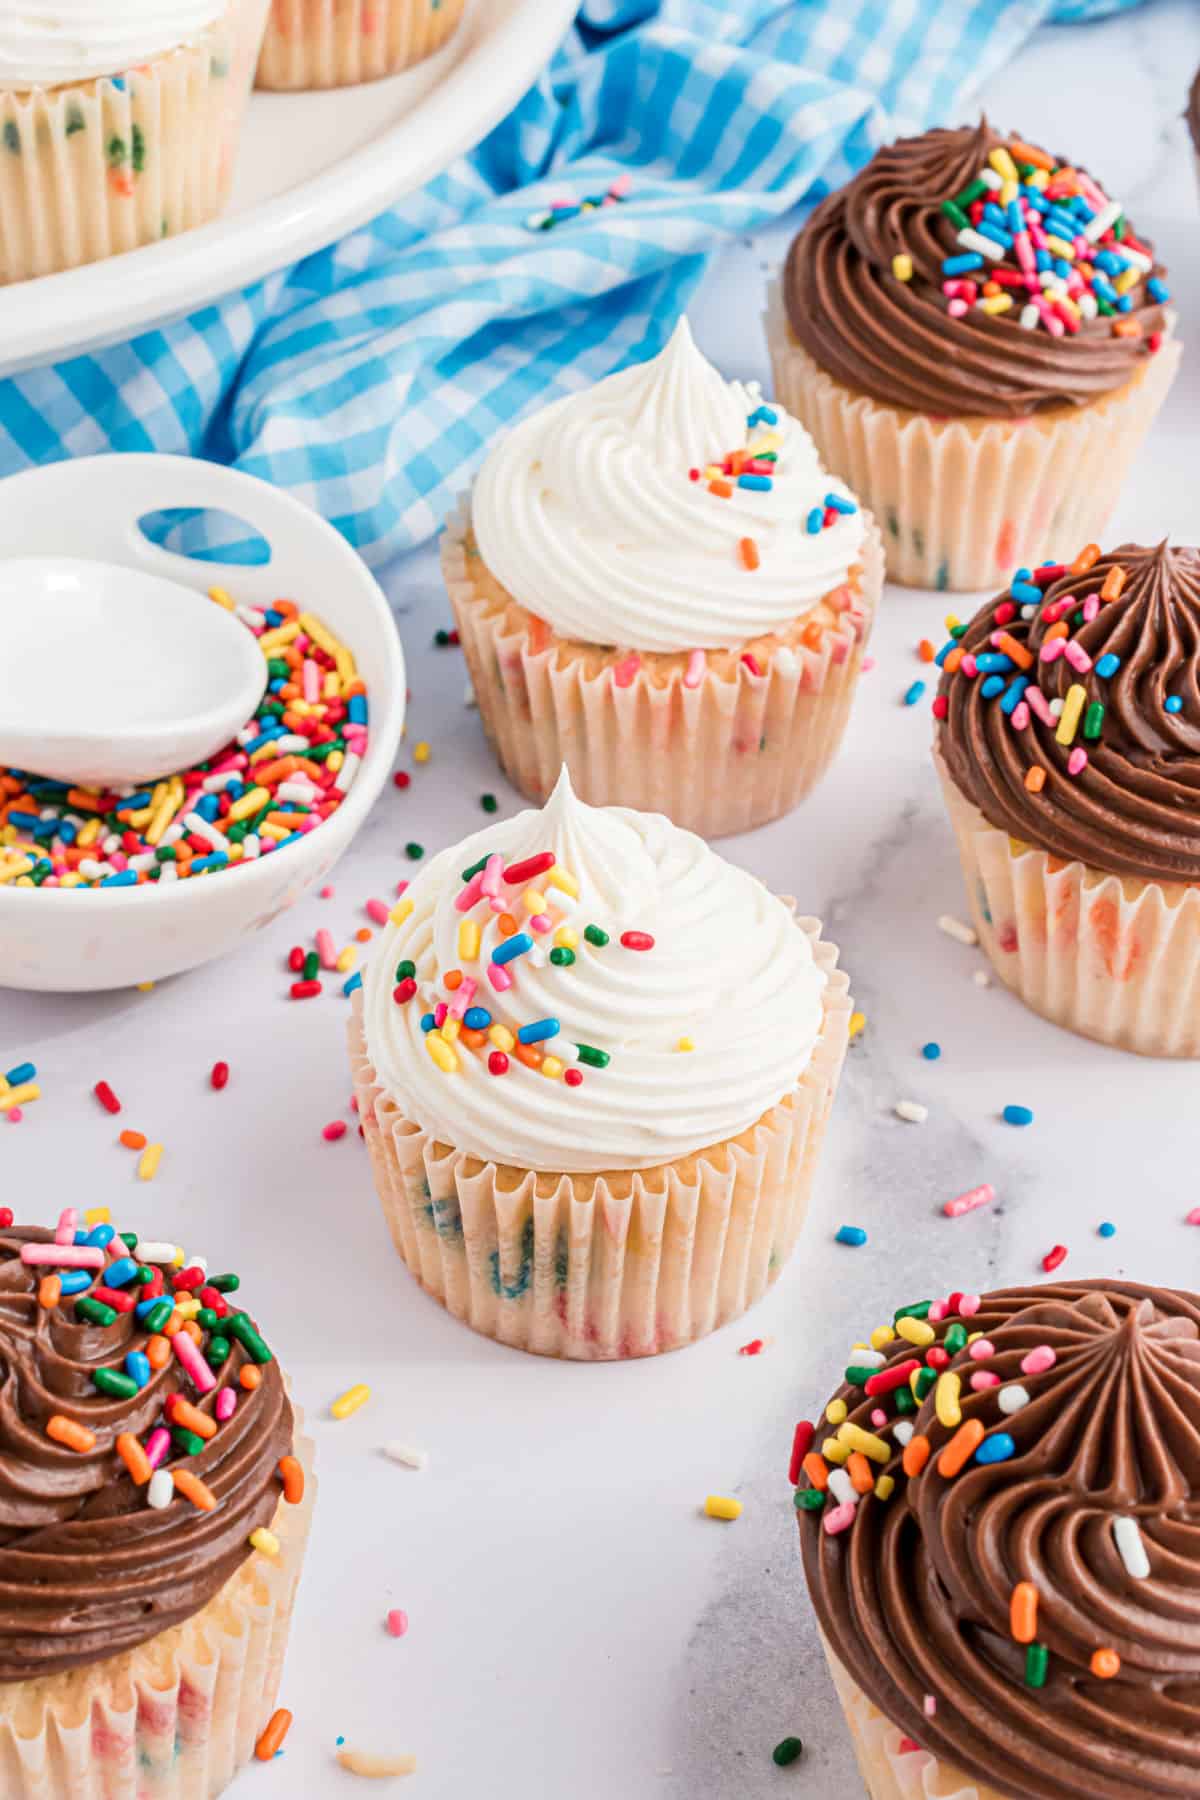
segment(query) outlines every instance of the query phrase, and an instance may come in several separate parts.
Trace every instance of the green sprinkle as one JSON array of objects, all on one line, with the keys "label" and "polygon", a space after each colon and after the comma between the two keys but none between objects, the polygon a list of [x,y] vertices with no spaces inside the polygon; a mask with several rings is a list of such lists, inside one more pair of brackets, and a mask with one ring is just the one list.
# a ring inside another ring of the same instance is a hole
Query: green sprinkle
[{"label": "green sprinkle", "polygon": [[484,812],[490,814],[494,814],[498,809],[498,802],[496,796],[489,792],[485,792],[481,797],[481,805]]},{"label": "green sprinkle", "polygon": [[576,961],[575,952],[568,947],[562,946],[556,946],[550,952],[549,960],[553,965],[561,967],[569,967]]},{"label": "green sprinkle", "polygon": [[903,1386],[893,1391],[892,1397],[897,1413],[906,1414],[914,1413],[917,1409],[917,1402],[910,1388]]},{"label": "green sprinkle", "polygon": [[307,981],[317,978],[320,966],[318,953],[314,950],[305,955],[302,972],[302,978]]},{"label": "green sprinkle", "polygon": [[602,1069],[608,1066],[610,1062],[610,1055],[600,1049],[584,1044],[576,1044],[580,1061],[589,1066]]},{"label": "green sprinkle", "polygon": [[88,1296],[84,1296],[76,1301],[75,1308],[76,1316],[100,1326],[110,1326],[116,1322],[118,1316],[115,1309]]},{"label": "green sprinkle", "polygon": [[1117,241],[1122,241],[1126,235],[1127,227],[1127,220],[1122,213],[1112,227],[1114,235]]},{"label": "green sprinkle", "polygon": [[131,1254],[135,1250],[138,1240],[136,1234],[132,1233],[119,1233],[119,1237]]},{"label": "green sprinkle", "polygon": [[597,947],[604,947],[610,942],[609,935],[596,925],[589,925],[585,927],[584,936],[587,942]]},{"label": "green sprinkle", "polygon": [[984,197],[989,192],[988,184],[980,178],[976,178],[954,198],[953,204],[960,209],[966,209],[977,199]]},{"label": "green sprinkle", "polygon": [[845,1369],[845,1380],[849,1385],[857,1387],[864,1387],[867,1381],[876,1371],[873,1367],[851,1365]]},{"label": "green sprinkle", "polygon": [[1036,1642],[1029,1645],[1026,1652],[1025,1675],[1026,1685],[1032,1688],[1039,1689],[1045,1686],[1048,1668],[1049,1654],[1046,1646]]},{"label": "green sprinkle", "polygon": [[171,1299],[164,1297],[156,1302],[146,1315],[144,1321],[144,1328],[151,1334],[160,1333],[174,1311],[174,1304]]},{"label": "green sprinkle", "polygon": [[1089,740],[1095,740],[1101,737],[1106,708],[1103,702],[1095,701],[1090,704],[1086,710],[1083,728],[1083,736]]},{"label": "green sprinkle", "polygon": [[893,1324],[897,1323],[900,1319],[910,1317],[926,1321],[932,1304],[931,1299],[921,1302],[904,1306],[893,1314]]},{"label": "green sprinkle", "polygon": [[144,132],[139,124],[135,122],[132,127],[131,137],[132,143],[132,165],[135,172],[139,173],[143,172],[145,165],[145,153],[146,149]]},{"label": "green sprinkle", "polygon": [[240,1286],[240,1278],[237,1274],[228,1273],[220,1275],[208,1277],[207,1285],[212,1287],[222,1294],[236,1291]]},{"label": "green sprinkle", "polygon": [[174,846],[164,846],[158,848],[155,852],[156,859],[159,864],[176,861],[177,855]]},{"label": "green sprinkle", "polygon": [[108,141],[107,150],[108,161],[112,167],[118,167],[128,160],[128,148],[124,139],[119,134],[115,134]]},{"label": "green sprinkle", "polygon": [[949,628],[949,635],[957,641],[965,635],[968,628],[966,624],[960,624]]},{"label": "green sprinkle", "polygon": [[247,1314],[240,1312],[229,1317],[225,1322],[225,1330],[236,1338],[254,1362],[264,1364],[272,1361],[272,1352],[253,1325]]},{"label": "green sprinkle", "polygon": [[202,1453],[205,1446],[205,1440],[195,1433],[180,1427],[172,1427],[171,1436],[174,1444],[181,1453],[191,1456],[196,1456]]},{"label": "green sprinkle", "polygon": [[946,200],[941,203],[940,211],[950,219],[959,231],[971,229],[971,221],[960,205],[953,200]]},{"label": "green sprinkle", "polygon": [[[149,1284],[154,1278],[155,1271],[143,1264],[138,1268],[133,1280],[134,1285],[143,1286]],[[136,1237],[131,1244],[126,1238],[127,1247],[132,1251],[136,1246]]]},{"label": "green sprinkle", "polygon": [[98,1391],[116,1398],[129,1399],[135,1398],[139,1391],[137,1382],[130,1376],[122,1372],[101,1367],[93,1372],[93,1382]]},{"label": "green sprinkle", "polygon": [[449,630],[443,628],[436,630],[434,642],[436,647],[445,647],[449,646],[451,642],[451,638]]},{"label": "green sprinkle", "polygon": [[797,1761],[803,1753],[803,1744],[800,1738],[793,1736],[784,1738],[775,1748],[772,1754],[772,1760],[779,1767],[789,1766]]},{"label": "green sprinkle", "polygon": [[952,1356],[956,1354],[966,1346],[968,1339],[968,1334],[965,1326],[956,1322],[947,1329],[943,1342],[945,1350]]},{"label": "green sprinkle", "polygon": [[484,870],[489,859],[486,855],[476,863],[462,872],[462,879],[464,883],[469,883],[476,875]]},{"label": "green sprinkle", "polygon": [[932,1368],[923,1368],[915,1375],[915,1394],[918,1401],[923,1401],[934,1385],[937,1379],[937,1373]]},{"label": "green sprinkle", "polygon": [[825,1505],[825,1493],[816,1487],[802,1488],[795,1489],[794,1504],[798,1509],[810,1511],[818,1511]]},{"label": "green sprinkle", "polygon": [[65,133],[68,137],[86,128],[86,123],[81,109],[73,103],[66,114]]},{"label": "green sprinkle", "polygon": [[415,979],[416,975],[415,963],[410,959],[404,959],[397,964],[395,975],[396,984],[408,979]]},{"label": "green sprinkle", "polygon": [[220,1322],[220,1316],[212,1307],[201,1307],[195,1316],[196,1323],[203,1329],[210,1332],[216,1330]]},{"label": "green sprinkle", "polygon": [[405,853],[409,860],[414,861],[420,860],[425,855],[425,850],[423,845],[414,841],[410,841],[405,846]]},{"label": "green sprinkle", "polygon": [[207,1361],[214,1367],[220,1368],[230,1355],[231,1345],[228,1338],[221,1336],[214,1336],[210,1339],[205,1353]]}]

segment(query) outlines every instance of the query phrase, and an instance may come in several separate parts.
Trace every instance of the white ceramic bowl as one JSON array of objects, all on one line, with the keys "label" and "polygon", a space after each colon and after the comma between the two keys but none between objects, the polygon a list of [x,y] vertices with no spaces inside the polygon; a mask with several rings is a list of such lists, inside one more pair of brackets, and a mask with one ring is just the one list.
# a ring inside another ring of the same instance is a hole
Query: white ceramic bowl
[{"label": "white ceramic bowl", "polygon": [[[330,819],[298,842],[243,867],[162,887],[31,890],[0,886],[0,986],[42,991],[98,991],[159,979],[229,952],[277,917],[333,866],[367,816],[391,769],[403,727],[406,693],[404,660],[395,624],[383,594],[365,565],[336,530],[302,504],[254,477],[188,458],[134,454],[78,459],[0,481],[0,554],[10,557],[56,554],[98,558],[161,574],[196,589],[224,585],[237,599],[259,607],[285,597],[316,613],[352,651],[369,693],[370,746],[347,797]],[[270,545],[270,562],[251,567],[216,564],[179,556],[150,544],[137,525],[145,514],[170,507],[218,509],[246,521]]]}]

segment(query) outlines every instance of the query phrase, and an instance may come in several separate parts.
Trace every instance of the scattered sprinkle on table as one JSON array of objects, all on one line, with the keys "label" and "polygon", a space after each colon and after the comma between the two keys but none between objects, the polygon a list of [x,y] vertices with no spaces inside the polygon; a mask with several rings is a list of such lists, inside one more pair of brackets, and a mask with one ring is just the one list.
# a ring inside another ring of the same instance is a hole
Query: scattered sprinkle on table
[{"label": "scattered sprinkle on table", "polygon": [[840,1244],[856,1247],[861,1247],[867,1244],[868,1238],[866,1230],[860,1227],[849,1225],[843,1225],[837,1232],[834,1240]]},{"label": "scattered sprinkle on table", "polygon": [[370,1387],[365,1384],[355,1384],[348,1389],[332,1403],[331,1414],[334,1419],[342,1420],[351,1416],[364,1406],[370,1397]]},{"label": "scattered sprinkle on table", "polygon": [[710,1518],[725,1521],[733,1521],[739,1518],[743,1509],[741,1501],[731,1497],[715,1495],[711,1495],[706,1498],[704,1506],[705,1515]]},{"label": "scattered sprinkle on table", "polygon": [[379,1756],[356,1750],[343,1748],[336,1751],[336,1758],[340,1766],[348,1772],[367,1778],[384,1779],[409,1775],[415,1772],[417,1763],[414,1755]]},{"label": "scattered sprinkle on table", "polygon": [[957,1218],[990,1204],[995,1198],[994,1188],[989,1184],[984,1183],[944,1203],[943,1210],[944,1215],[950,1218]]},{"label": "scattered sprinkle on table", "polygon": [[483,811],[488,814],[494,814],[498,809],[498,802],[496,796],[490,792],[486,792],[480,796],[480,803]]},{"label": "scattered sprinkle on table", "polygon": [[908,707],[914,707],[926,692],[926,683],[919,679],[913,682],[906,691],[903,697],[903,704]]},{"label": "scattered sprinkle on table", "polygon": [[228,1084],[230,1072],[228,1063],[224,1061],[217,1061],[213,1066],[210,1073],[210,1084],[213,1090],[222,1091]]},{"label": "scattered sprinkle on table", "polygon": [[1014,1104],[1009,1104],[1004,1107],[1002,1116],[1005,1122],[1014,1126],[1022,1127],[1031,1125],[1034,1120],[1034,1112],[1026,1106]]},{"label": "scattered sprinkle on table", "polygon": [[974,929],[952,915],[945,914],[938,918],[938,928],[946,935],[965,946],[972,947],[977,945],[978,937]]},{"label": "scattered sprinkle on table", "polygon": [[287,1735],[293,1721],[293,1715],[286,1709],[280,1708],[273,1714],[266,1728],[256,1742],[255,1753],[257,1759],[264,1762],[273,1760]]},{"label": "scattered sprinkle on table", "polygon": [[1065,1260],[1068,1254],[1067,1246],[1056,1245],[1043,1257],[1041,1266],[1045,1272],[1050,1273],[1059,1267]]},{"label": "scattered sprinkle on table", "polygon": [[922,1055],[926,1061],[935,1061],[940,1059],[942,1053],[940,1044],[935,1041],[929,1041],[922,1046]]},{"label": "scattered sprinkle on table", "polygon": [[803,1741],[797,1736],[788,1736],[778,1743],[772,1753],[772,1760],[778,1767],[786,1767],[796,1762],[803,1753]]},{"label": "scattered sprinkle on table", "polygon": [[390,1460],[402,1466],[418,1471],[423,1471],[428,1465],[429,1457],[427,1452],[398,1441],[391,1441],[383,1446],[383,1454]]},{"label": "scattered sprinkle on table", "polygon": [[928,1108],[919,1103],[911,1100],[902,1100],[897,1102],[894,1108],[895,1113],[901,1120],[915,1124],[924,1124],[928,1117]]},{"label": "scattered sprinkle on table", "polygon": [[864,1030],[867,1022],[865,1014],[860,1011],[854,1011],[851,1016],[849,1023],[849,1039],[852,1043]]},{"label": "scattered sprinkle on table", "polygon": [[1116,1226],[1111,1222],[1106,1221],[1101,1223],[1098,1229],[1099,1236],[1105,1239],[1109,1239],[1116,1235]]},{"label": "scattered sprinkle on table", "polygon": [[386,1619],[387,1630],[392,1637],[398,1638],[407,1634],[409,1623],[407,1613],[401,1609],[393,1609],[388,1612]]}]

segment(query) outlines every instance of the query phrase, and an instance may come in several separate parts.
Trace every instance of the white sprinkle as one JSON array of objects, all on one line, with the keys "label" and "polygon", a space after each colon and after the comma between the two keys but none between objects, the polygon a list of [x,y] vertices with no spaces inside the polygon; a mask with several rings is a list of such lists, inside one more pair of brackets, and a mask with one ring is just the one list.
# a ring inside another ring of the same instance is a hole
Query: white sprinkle
[{"label": "white sprinkle", "polygon": [[895,1441],[903,1447],[907,1445],[914,1434],[915,1427],[913,1420],[901,1418],[896,1421],[893,1427],[893,1436]]},{"label": "white sprinkle", "polygon": [[1064,708],[1065,702],[1063,697],[1055,697],[1050,700],[1048,704],[1048,709],[1052,715],[1056,719],[1060,717]]},{"label": "white sprinkle", "polygon": [[856,1367],[863,1367],[878,1368],[883,1366],[887,1359],[884,1354],[864,1347],[856,1346],[852,1351],[847,1361]]},{"label": "white sprinkle", "polygon": [[978,178],[992,191],[997,191],[1005,184],[999,172],[988,166],[980,170]]},{"label": "white sprinkle", "polygon": [[361,759],[354,751],[348,751],[334,781],[334,788],[340,793],[345,793],[353,782],[361,764]]},{"label": "white sprinkle", "polygon": [[984,989],[989,988],[992,984],[990,975],[987,970],[979,969],[974,972],[973,977],[974,984],[978,987]]},{"label": "white sprinkle", "polygon": [[1121,202],[1111,201],[1084,226],[1082,235],[1089,243],[1096,243],[1116,222],[1124,211]]},{"label": "white sprinkle", "polygon": [[184,823],[190,833],[201,838],[215,850],[225,852],[229,850],[229,840],[217,827],[194,810],[185,816]]},{"label": "white sprinkle", "polygon": [[1022,605],[1021,614],[1022,619],[1027,621],[1033,618],[1037,610],[1033,604]]},{"label": "white sprinkle", "polygon": [[[239,605],[236,609],[236,615],[244,623],[252,628],[261,628],[266,626],[266,620],[265,613],[249,606]],[[251,736],[258,734],[257,726],[251,726]]]},{"label": "white sprinkle", "polygon": [[903,1100],[895,1104],[894,1110],[896,1115],[904,1121],[919,1125],[925,1123],[928,1117],[928,1108],[921,1104],[910,1100]]},{"label": "white sprinkle", "polygon": [[965,228],[957,233],[957,243],[970,252],[981,254],[991,260],[1000,261],[1004,255],[1004,247],[970,228]]},{"label": "white sprinkle", "polygon": [[1083,317],[1092,320],[1098,316],[1098,304],[1094,295],[1089,292],[1083,292],[1078,297],[1076,303]]},{"label": "white sprinkle", "polygon": [[170,1505],[174,1496],[174,1481],[168,1469],[157,1469],[152,1476],[147,1488],[147,1502],[152,1508],[163,1509]]},{"label": "white sprinkle", "polygon": [[336,1751],[338,1764],[349,1773],[376,1779],[409,1775],[415,1772],[417,1765],[414,1755],[378,1756],[355,1750],[342,1748]]},{"label": "white sprinkle", "polygon": [[408,1446],[398,1441],[392,1441],[383,1446],[383,1454],[391,1460],[406,1467],[420,1471],[427,1467],[429,1461],[428,1452]]},{"label": "white sprinkle", "polygon": [[978,942],[977,934],[971,927],[951,915],[941,915],[937,921],[939,930],[965,946],[975,946]]},{"label": "white sprinkle", "polygon": [[477,710],[478,706],[477,699],[472,686],[469,683],[464,690],[463,705],[470,710]]},{"label": "white sprinkle", "polygon": [[855,1489],[847,1470],[840,1468],[835,1468],[829,1472],[828,1487],[840,1503],[857,1506],[861,1497]]},{"label": "white sprinkle", "polygon": [[138,1241],[134,1254],[136,1262],[169,1265],[173,1265],[178,1252],[178,1247],[171,1243],[156,1241]]},{"label": "white sprinkle", "polygon": [[1040,315],[1037,309],[1031,302],[1023,307],[1019,321],[1022,328],[1028,331],[1036,329],[1039,322]]},{"label": "white sprinkle", "polygon": [[1027,1390],[1018,1384],[1001,1388],[997,1396],[997,1403],[1000,1411],[1006,1415],[1015,1414],[1029,1404],[1030,1396]]},{"label": "white sprinkle", "polygon": [[1115,1519],[1113,1525],[1113,1533],[1117,1548],[1127,1573],[1135,1580],[1147,1579],[1151,1573],[1151,1567],[1137,1521],[1132,1517],[1123,1516]]}]

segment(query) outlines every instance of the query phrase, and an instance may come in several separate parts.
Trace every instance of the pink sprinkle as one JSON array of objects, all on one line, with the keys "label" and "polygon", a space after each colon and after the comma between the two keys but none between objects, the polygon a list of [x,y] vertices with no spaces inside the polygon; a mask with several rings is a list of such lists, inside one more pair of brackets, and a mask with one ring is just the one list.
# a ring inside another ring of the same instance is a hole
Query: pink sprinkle
[{"label": "pink sprinkle", "polygon": [[1068,774],[1073,777],[1080,775],[1088,763],[1088,752],[1081,747],[1077,747],[1072,750],[1068,759]]},{"label": "pink sprinkle", "polygon": [[1010,724],[1012,729],[1020,732],[1029,726],[1031,714],[1028,703],[1022,698],[1017,704],[1010,716]]},{"label": "pink sprinkle", "polygon": [[1049,1345],[1042,1345],[1029,1352],[1021,1362],[1021,1373],[1028,1375],[1035,1375],[1047,1372],[1056,1365],[1057,1358],[1055,1351]]},{"label": "pink sprinkle", "polygon": [[1065,652],[1065,639],[1058,637],[1046,641],[1042,644],[1040,652],[1040,659],[1043,663],[1050,664],[1062,657]]},{"label": "pink sprinkle", "polygon": [[11,1124],[19,1124],[22,1120],[24,1116],[22,1108],[18,1106],[8,1109],[6,1113],[7,1121]]},{"label": "pink sprinkle", "polygon": [[1031,710],[1041,723],[1049,727],[1056,727],[1057,721],[1049,706],[1048,702],[1038,687],[1032,685],[1024,691],[1023,697],[1029,706]]},{"label": "pink sprinkle", "polygon": [[1077,640],[1053,640],[1064,644],[1063,654],[1074,670],[1080,673],[1088,673],[1092,667],[1092,660],[1084,648]]},{"label": "pink sprinkle", "polygon": [[823,1528],[830,1535],[836,1535],[846,1530],[853,1524],[857,1510],[853,1502],[846,1502],[826,1511],[823,1516]]},{"label": "pink sprinkle", "polygon": [[480,892],[491,900],[500,899],[503,859],[498,852],[489,856],[484,869],[480,874]]},{"label": "pink sprinkle", "polygon": [[969,309],[966,301],[961,298],[955,298],[948,301],[947,312],[952,317],[960,317],[966,314]]},{"label": "pink sprinkle", "polygon": [[862,659],[861,668],[863,673],[869,672],[875,668],[876,664],[876,659],[872,656],[867,656]]},{"label": "pink sprinkle", "polygon": [[402,1637],[407,1633],[409,1623],[407,1613],[400,1609],[393,1609],[387,1613],[387,1628],[391,1636],[398,1638]]},{"label": "pink sprinkle", "polygon": [[970,1356],[974,1359],[980,1361],[986,1360],[995,1355],[995,1347],[993,1343],[985,1338],[978,1338],[968,1346]]},{"label": "pink sprinkle", "polygon": [[144,1447],[146,1455],[153,1468],[159,1468],[172,1448],[169,1430],[159,1426],[149,1435]]},{"label": "pink sprinkle", "polygon": [[976,1316],[981,1306],[981,1297],[977,1294],[961,1296],[958,1309],[961,1318],[970,1318]]},{"label": "pink sprinkle", "polygon": [[949,1310],[948,1302],[944,1300],[937,1300],[931,1303],[928,1318],[935,1322],[940,1322],[948,1316]]},{"label": "pink sprinkle", "polygon": [[553,922],[549,914],[542,913],[531,915],[529,922],[530,926],[535,933],[544,934],[552,928]]},{"label": "pink sprinkle", "polygon": [[991,1203],[995,1197],[994,1188],[989,1184],[982,1184],[943,1204],[943,1215],[952,1218],[957,1218]]},{"label": "pink sprinkle", "polygon": [[937,1701],[935,1695],[928,1694],[924,1697],[923,1706],[924,1715],[931,1718],[935,1716],[937,1711]]},{"label": "pink sprinkle", "polygon": [[974,1391],[983,1391],[1000,1385],[1000,1377],[993,1372],[981,1369],[974,1372],[970,1379],[970,1385]]},{"label": "pink sprinkle", "polygon": [[78,1224],[78,1209],[71,1207],[62,1210],[55,1233],[55,1242],[59,1244],[73,1244],[75,1230]]},{"label": "pink sprinkle", "polygon": [[506,992],[512,988],[512,978],[506,967],[493,962],[488,965],[487,971],[488,979],[493,989],[498,992]]},{"label": "pink sprinkle", "polygon": [[410,884],[407,879],[398,881],[396,888],[396,896],[401,897],[405,894]]},{"label": "pink sprinkle", "polygon": [[683,679],[684,688],[693,689],[699,687],[706,670],[706,656],[704,651],[700,649],[695,649],[690,652],[686,669]]},{"label": "pink sprinkle", "polygon": [[616,686],[620,688],[626,688],[631,685],[642,666],[640,656],[636,653],[632,653],[613,667],[613,679]]},{"label": "pink sprinkle", "polygon": [[611,195],[618,199],[623,198],[631,192],[633,187],[633,176],[627,172],[617,177],[613,182],[608,190]]},{"label": "pink sprinkle", "polygon": [[20,1261],[28,1266],[48,1266],[79,1269],[103,1269],[106,1260],[103,1251],[97,1246],[60,1244],[56,1242],[48,1244],[26,1243],[21,1246]]},{"label": "pink sprinkle", "polygon": [[976,657],[973,653],[965,652],[959,666],[959,672],[969,679],[974,679],[978,673]]},{"label": "pink sprinkle", "polygon": [[329,1122],[323,1129],[322,1136],[325,1141],[332,1142],[337,1141],[345,1135],[347,1128],[345,1122],[338,1120]]},{"label": "pink sprinkle", "polygon": [[475,977],[465,975],[447,1010],[450,1016],[461,1019],[472,1003],[478,985]]},{"label": "pink sprinkle", "polygon": [[881,1408],[874,1408],[870,1415],[870,1422],[877,1430],[881,1430],[885,1428],[889,1422],[889,1415]]},{"label": "pink sprinkle", "polygon": [[464,913],[471,909],[484,891],[483,884],[486,871],[479,871],[457,896],[454,903],[457,910]]},{"label": "pink sprinkle", "polygon": [[190,1336],[181,1329],[171,1340],[176,1357],[200,1393],[205,1395],[217,1386],[216,1378]]},{"label": "pink sprinkle", "polygon": [[444,1023],[448,1013],[448,1007],[446,1003],[440,1001],[436,1004],[434,1013],[435,1027],[439,1030]]},{"label": "pink sprinkle", "polygon": [[387,904],[380,898],[371,898],[365,904],[365,910],[368,916],[374,922],[382,926],[388,924],[389,910]]},{"label": "pink sprinkle", "polygon": [[332,969],[336,967],[338,956],[338,951],[331,932],[327,928],[322,928],[315,934],[315,943],[321,966],[326,969]]},{"label": "pink sprinkle", "polygon": [[1200,1226],[1200,1206],[1191,1210],[1187,1216],[1186,1222],[1190,1225],[1196,1226]]},{"label": "pink sprinkle", "polygon": [[303,696],[306,702],[310,704],[318,702],[320,698],[320,676],[318,665],[311,659],[306,659],[303,665],[302,675],[303,679]]},{"label": "pink sprinkle", "polygon": [[223,1423],[233,1416],[237,1406],[237,1395],[231,1387],[227,1386],[221,1389],[215,1398],[214,1409],[216,1418]]}]

